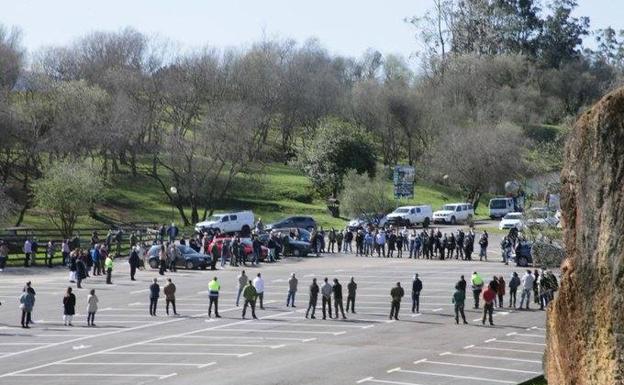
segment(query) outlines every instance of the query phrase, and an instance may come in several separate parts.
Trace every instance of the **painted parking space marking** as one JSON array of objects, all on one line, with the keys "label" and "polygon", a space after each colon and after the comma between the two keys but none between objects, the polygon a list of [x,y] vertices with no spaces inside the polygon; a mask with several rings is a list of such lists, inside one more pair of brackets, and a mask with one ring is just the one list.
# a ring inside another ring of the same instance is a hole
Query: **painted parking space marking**
[{"label": "painted parking space marking", "polygon": [[542,372],[514,369],[504,368],[500,368],[492,366],[484,366],[465,364],[451,363],[445,362],[433,361],[424,359],[413,362],[415,364],[419,364],[424,363],[436,365],[449,366],[453,366],[469,368],[490,370],[511,372],[529,374],[533,374],[538,375]]},{"label": "painted parking space marking", "polygon": [[428,376],[441,377],[454,378],[468,380],[482,381],[489,382],[507,384],[518,384],[515,381],[503,380],[488,378],[468,376],[456,375],[443,373],[439,373],[423,371],[406,370],[399,368],[393,372],[407,373],[410,374],[416,374]]}]

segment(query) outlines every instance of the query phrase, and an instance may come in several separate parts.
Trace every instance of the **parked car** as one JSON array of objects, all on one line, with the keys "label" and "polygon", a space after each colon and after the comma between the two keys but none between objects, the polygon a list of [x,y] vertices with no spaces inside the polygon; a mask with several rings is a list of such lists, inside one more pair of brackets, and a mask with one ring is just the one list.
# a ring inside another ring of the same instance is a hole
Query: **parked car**
[{"label": "parked car", "polygon": [[433,223],[445,223],[454,224],[462,222],[466,223],[471,221],[474,216],[474,212],[472,204],[468,203],[453,203],[444,205],[441,210],[439,210],[433,213]]},{"label": "parked car", "polygon": [[[296,240],[308,242],[310,242],[311,236],[311,232],[306,229],[302,228],[275,228],[270,231],[277,233],[288,234],[292,231],[295,231],[296,235]],[[327,234],[328,230],[327,232],[326,230],[326,236]]]},{"label": "parked car", "polygon": [[[232,241],[232,238],[226,237],[222,237],[216,238],[209,244],[209,250],[212,250],[213,245],[216,243],[219,251],[219,255],[221,255],[221,251],[224,243],[229,246]],[[245,256],[248,257],[253,254],[253,241],[248,238],[244,238],[240,240],[244,247]],[[265,246],[261,246],[261,254],[259,258],[260,261],[264,261],[268,255],[268,250]]]},{"label": "parked car", "polygon": [[348,229],[351,231],[355,231],[360,229],[364,229],[367,225],[372,225],[379,228],[384,227],[387,222],[387,215],[379,214],[373,214],[369,215],[363,215],[353,219],[348,223]]},{"label": "parked car", "polygon": [[401,226],[411,226],[421,224],[425,227],[428,227],[433,216],[431,205],[419,205],[415,206],[400,206],[387,216],[387,223],[392,225]]},{"label": "parked car", "polygon": [[554,227],[558,225],[559,220],[554,213],[550,212],[548,208],[544,207],[534,207],[529,209],[526,215],[527,218],[526,223],[526,227]]},{"label": "parked car", "polygon": [[514,228],[521,230],[524,228],[524,218],[522,213],[507,213],[502,219],[499,224],[499,230],[508,230]]},{"label": "parked car", "polygon": [[[298,229],[298,237],[291,236],[290,229],[274,229],[273,231],[281,233],[282,250],[282,254],[286,256],[291,255],[297,257],[306,257],[312,252],[310,240],[310,233],[304,229]],[[263,244],[267,244],[270,236],[269,234],[264,234],[259,238]]]},{"label": "parked car", "polygon": [[195,231],[200,232],[200,233],[208,229],[217,230],[222,233],[231,233],[240,232],[242,236],[248,236],[255,223],[254,220],[254,215],[252,211],[243,211],[239,212],[227,213],[219,214],[215,214],[207,219],[206,221],[200,222],[195,225]]},{"label": "parked car", "polygon": [[265,226],[265,230],[269,231],[275,228],[303,228],[309,231],[311,231],[317,228],[317,225],[313,217],[309,216],[292,216],[283,219],[274,223],[269,224]]},{"label": "parked car", "polygon": [[[211,256],[197,252],[188,246],[175,244],[178,249],[182,257],[176,260],[176,267],[190,269],[207,269],[205,268],[211,264]],[[149,266],[155,269],[159,267],[159,257],[160,245],[153,245],[148,250],[146,254]]]},{"label": "parked car", "polygon": [[515,211],[514,199],[507,197],[500,197],[498,198],[494,198],[489,201],[489,217],[492,219],[505,217],[504,216]]},{"label": "parked car", "polygon": [[520,241],[516,247],[512,256],[517,266],[522,267],[526,267],[533,264],[532,254],[531,253],[532,243],[528,241]]}]

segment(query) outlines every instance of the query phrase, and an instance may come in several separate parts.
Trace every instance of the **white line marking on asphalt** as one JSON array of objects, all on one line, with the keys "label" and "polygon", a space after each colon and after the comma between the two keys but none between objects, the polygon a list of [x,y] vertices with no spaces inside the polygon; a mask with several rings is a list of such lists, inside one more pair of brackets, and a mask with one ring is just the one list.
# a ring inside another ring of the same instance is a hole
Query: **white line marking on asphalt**
[{"label": "white line marking on asphalt", "polygon": [[507,333],[506,336],[512,336],[517,334],[517,332],[510,332],[512,333]]},{"label": "white line marking on asphalt", "polygon": [[413,364],[418,364],[423,362],[427,362],[429,360],[425,359],[421,359],[413,362],[415,363]]},{"label": "white line marking on asphalt", "polygon": [[462,349],[469,349],[474,347],[476,345],[469,345],[467,346],[466,346]]},{"label": "white line marking on asphalt", "polygon": [[[492,356],[488,356],[488,359],[502,360],[507,361],[514,361],[532,363],[538,364],[542,365],[542,361],[521,359],[505,357]],[[483,359],[483,355],[467,354],[461,354],[446,352],[448,353],[443,355],[450,355],[462,357],[479,358]]]},{"label": "white line marking on asphalt", "polygon": [[518,384],[515,381],[501,380],[486,378],[466,376],[447,374],[430,372],[407,370],[400,369],[396,371],[398,372],[405,373],[426,375],[430,376],[443,377],[463,379],[481,381],[500,383],[507,384]]},{"label": "white line marking on asphalt", "polygon": [[542,355],[545,353],[542,351],[537,351],[523,350],[504,348],[486,347],[478,346],[474,346],[471,348],[476,349],[488,350],[497,351],[503,351],[514,352],[525,353]]},{"label": "white line marking on asphalt", "polygon": [[159,380],[161,380],[165,379],[170,378],[177,375],[177,373],[173,373],[159,377]]},{"label": "white line marking on asphalt", "polygon": [[207,346],[230,347],[246,347],[265,348],[269,348],[274,349],[277,347],[275,346],[282,347],[286,345],[264,345],[244,344],[240,344],[210,343],[147,343],[143,345],[150,346],[184,346],[188,347],[193,346]]},{"label": "white line marking on asphalt", "polygon": [[87,345],[81,344],[82,345],[73,346],[72,349],[75,350],[79,350],[86,349],[91,347],[91,345]]},{"label": "white line marking on asphalt", "polygon": [[443,308],[438,308],[431,310],[434,312],[438,312],[443,310]]},{"label": "white line marking on asphalt", "polygon": [[198,368],[203,368],[214,365],[217,363],[215,362],[210,362],[210,363],[199,365]]},{"label": "white line marking on asphalt", "polygon": [[500,368],[492,366],[484,366],[464,364],[451,363],[432,361],[424,360],[426,361],[420,360],[422,361],[415,361],[414,364],[417,364],[423,362],[430,364],[449,366],[455,366],[469,368],[482,369],[500,371],[514,372],[518,373],[533,374],[538,375],[543,373],[536,371],[531,371],[515,369]]},{"label": "white line marking on asphalt", "polygon": [[368,377],[364,378],[355,382],[358,384],[362,384],[361,383],[369,381],[373,379],[373,377]]},{"label": "white line marking on asphalt", "polygon": [[495,339],[497,338],[492,338],[484,341],[486,342],[484,343],[489,343],[497,340]]},{"label": "white line marking on asphalt", "polygon": [[534,326],[530,329],[537,330],[546,331],[546,330],[545,328],[541,328],[536,326]]},{"label": "white line marking on asphalt", "polygon": [[517,344],[524,345],[542,346],[546,346],[546,344],[544,343],[527,342],[519,341],[501,340],[497,340],[494,342],[501,343]]},{"label": "white line marking on asphalt", "polygon": [[144,374],[136,374],[100,373],[18,373],[16,374],[12,374],[12,376],[23,377],[148,377],[162,379],[177,375],[177,373],[173,373],[166,375]]},{"label": "white line marking on asphalt", "polygon": [[240,354],[238,356],[239,358],[251,355],[254,353],[250,352],[246,352],[248,353]]},{"label": "white line marking on asphalt", "polygon": [[[252,322],[253,325],[280,326],[298,326],[305,325],[305,327],[320,327],[324,328],[328,327],[347,328],[361,328],[359,329],[367,328],[367,326],[351,325],[345,325],[346,322],[336,323],[337,324],[329,323],[320,324],[302,323],[294,323],[274,322]],[[375,325],[370,325],[373,326]]]},{"label": "white line marking on asphalt", "polygon": [[388,372],[386,373],[391,373],[401,370],[401,368],[399,367],[394,368],[386,371]]},{"label": "white line marking on asphalt", "polygon": [[46,345],[49,343],[44,343],[26,342],[17,342],[15,343],[0,343],[1,346],[22,346],[27,345],[25,346],[32,345]]},{"label": "white line marking on asphalt", "polygon": [[453,353],[449,352],[444,352],[439,354],[441,356],[451,355]]},{"label": "white line marking on asphalt", "polygon": [[212,336],[203,336],[191,335],[189,336],[175,337],[178,338],[207,339],[221,340],[224,339],[243,339],[247,341],[256,340],[267,341],[271,340],[280,341],[289,341],[308,342],[316,340],[316,338],[307,338],[307,339],[287,337],[262,337],[240,336],[220,336],[216,335]]},{"label": "white line marking on asphalt", "polygon": [[546,336],[542,335],[535,334],[531,334],[515,333],[515,331],[512,335],[512,333],[507,334],[507,336],[515,335],[516,336],[523,337],[540,338],[542,339]]},{"label": "white line marking on asphalt", "polygon": [[368,377],[366,378],[361,380],[356,383],[372,382],[385,384],[400,385],[418,385],[420,384],[414,383],[402,382],[396,381],[384,380],[376,379],[373,377]]},{"label": "white line marking on asphalt", "polygon": [[130,291],[130,294],[136,294],[149,292],[149,289],[140,289],[142,290]]},{"label": "white line marking on asphalt", "polygon": [[[346,331],[336,332],[313,331],[309,331],[277,330],[253,329],[220,329],[225,331],[246,332],[271,333],[289,333],[312,334],[324,334],[337,336],[346,333]],[[226,327],[233,324],[223,325]]]},{"label": "white line marking on asphalt", "polygon": [[204,364],[181,363],[159,362],[63,362],[56,365],[67,366],[81,366],[85,365],[94,366],[170,366],[193,367],[202,368],[208,366],[216,364],[216,362],[211,362]]},{"label": "white line marking on asphalt", "polygon": [[228,356],[233,356],[240,357],[251,354],[251,352],[245,353],[232,353],[210,352],[151,352],[129,351],[111,351],[109,352],[97,353],[103,355],[161,355],[165,354],[169,356],[170,355],[179,355],[183,356],[190,355],[192,356],[197,355],[205,355]]}]

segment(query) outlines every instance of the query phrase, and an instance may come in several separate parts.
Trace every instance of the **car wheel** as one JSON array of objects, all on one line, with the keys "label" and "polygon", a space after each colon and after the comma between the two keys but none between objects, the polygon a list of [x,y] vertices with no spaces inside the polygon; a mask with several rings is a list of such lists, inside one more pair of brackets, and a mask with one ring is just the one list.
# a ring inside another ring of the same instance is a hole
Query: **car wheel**
[{"label": "car wheel", "polygon": [[156,259],[151,259],[150,261],[149,259],[149,264],[151,268],[156,269],[159,267],[158,264],[158,260]]},{"label": "car wheel", "polygon": [[300,257],[301,255],[301,254],[300,250],[296,249],[294,249],[293,252],[293,256],[296,257]]},{"label": "car wheel", "polygon": [[423,222],[423,228],[428,228],[430,224],[430,218],[428,217],[426,217]]},{"label": "car wheel", "polygon": [[194,264],[191,260],[187,260],[185,263],[185,267],[190,270],[194,268]]},{"label": "car wheel", "polygon": [[205,265],[201,265],[200,269],[202,270],[206,270],[207,266]]},{"label": "car wheel", "polygon": [[528,265],[528,259],[526,257],[522,256],[520,258],[519,256],[518,263],[517,261],[518,266],[523,267],[527,267]]},{"label": "car wheel", "polygon": [[456,219],[455,216],[452,216],[450,220],[450,224],[453,225],[457,224],[456,223]]},{"label": "car wheel", "polygon": [[405,219],[404,222],[404,227],[405,225],[408,229],[409,228],[411,227],[411,223],[409,219]]}]

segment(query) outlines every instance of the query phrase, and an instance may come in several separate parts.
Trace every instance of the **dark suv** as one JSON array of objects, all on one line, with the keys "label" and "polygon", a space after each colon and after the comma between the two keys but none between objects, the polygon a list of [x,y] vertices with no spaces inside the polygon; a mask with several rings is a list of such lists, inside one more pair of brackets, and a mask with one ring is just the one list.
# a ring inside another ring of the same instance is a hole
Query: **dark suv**
[{"label": "dark suv", "polygon": [[270,230],[276,228],[284,229],[285,228],[303,228],[309,231],[315,230],[317,226],[315,221],[313,217],[307,216],[291,216],[283,219],[277,222],[270,224],[266,225],[266,230]]}]

